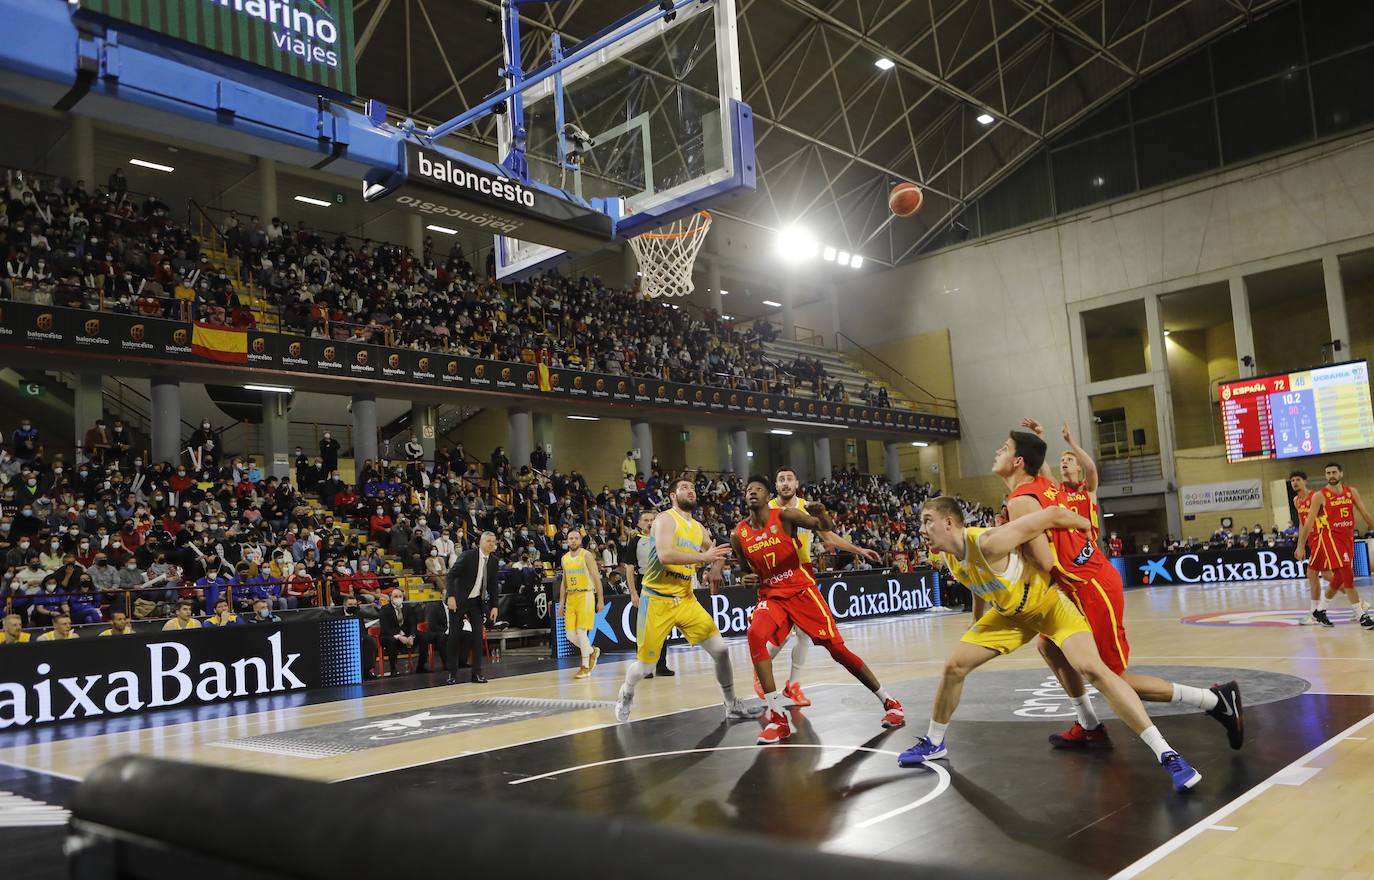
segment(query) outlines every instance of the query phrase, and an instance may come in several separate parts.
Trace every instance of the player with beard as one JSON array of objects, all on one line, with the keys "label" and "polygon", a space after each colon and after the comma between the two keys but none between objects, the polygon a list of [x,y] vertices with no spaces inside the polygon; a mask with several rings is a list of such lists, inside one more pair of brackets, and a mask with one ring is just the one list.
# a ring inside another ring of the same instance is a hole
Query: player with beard
[{"label": "player with beard", "polygon": [[1365,507],[1359,493],[1354,487],[1343,485],[1343,466],[1331,461],[1323,470],[1328,484],[1312,495],[1310,509],[1300,529],[1294,554],[1296,560],[1302,560],[1307,552],[1306,541],[1310,535],[1316,534],[1316,546],[1309,566],[1332,573],[1328,591],[1323,595],[1313,616],[1324,626],[1332,626],[1327,613],[1327,604],[1338,592],[1345,590],[1354,615],[1365,629],[1374,629],[1374,616],[1370,615],[1355,589],[1353,568],[1355,511],[1359,512],[1369,528],[1374,529],[1374,521]]},{"label": "player with beard", "polygon": [[891,729],[905,725],[903,706],[886,692],[867,665],[846,646],[824,598],[819,594],[815,577],[800,560],[797,544],[797,530],[806,529],[823,533],[834,530],[823,504],[813,500],[805,511],[794,508],[782,509],[769,505],[769,486],[766,477],[752,476],[745,485],[748,516],[737,524],[731,535],[731,544],[745,571],[744,585],[758,588],[759,597],[747,634],[756,677],[763,685],[768,722],[757,742],[762,745],[774,744],[792,735],[789,720],[782,710],[781,695],[776,688],[770,647],[777,646],[793,628],[822,645],[840,665],[874,693],[883,709],[882,727]]},{"label": "player with beard", "polygon": [[[1012,520],[1054,505],[1074,511],[1090,523],[1088,531],[1054,528],[1034,538],[1023,551],[1050,574],[1057,587],[1073,602],[1089,624],[1100,658],[1111,671],[1122,678],[1143,701],[1186,705],[1203,711],[1226,728],[1229,746],[1238,750],[1244,741],[1244,717],[1240,689],[1235,681],[1205,689],[1127,671],[1130,648],[1124,624],[1124,589],[1119,573],[1098,547],[1097,469],[1091,457],[1075,440],[1067,422],[1060,431],[1069,448],[1060,456],[1061,483],[1056,483],[1043,472],[1033,477],[1014,468],[1002,476],[1009,490],[1008,509]],[[1036,645],[1073,703],[1078,720],[1068,730],[1050,735],[1050,744],[1061,749],[1112,748],[1106,728],[1098,718],[1081,677],[1054,642],[1042,637]],[[1023,420],[1043,448],[1043,427],[1030,418]],[[1028,461],[1039,466],[1028,449]]]},{"label": "player with beard", "polygon": [[729,545],[716,545],[702,524],[691,516],[698,503],[693,479],[682,475],[671,483],[669,509],[656,515],[649,532],[649,560],[642,579],[636,636],[637,648],[636,662],[629,664],[614,713],[622,724],[630,718],[636,685],[651,672],[668,635],[676,627],[690,645],[699,645],[711,656],[722,693],[726,720],[741,720],[756,716],[735,695],[732,666],[726,645],[713,620],[696,599],[692,589],[694,573],[699,566],[710,566],[717,575],[732,551]]},{"label": "player with beard", "polygon": [[[789,677],[781,693],[796,706],[810,706],[811,702],[802,691],[800,679],[812,641],[804,630],[795,628],[795,639],[791,653],[791,667]],[[785,465],[775,473],[776,497],[768,501],[768,507],[774,509],[795,509],[803,512],[807,511],[807,503],[799,494],[800,484],[796,472]],[[870,549],[861,548],[830,530],[817,532],[826,546],[860,556],[872,562],[880,561],[879,553]],[[811,556],[812,531],[798,526],[796,530],[795,543],[802,568],[815,580],[816,572]],[[770,660],[780,652],[789,634],[785,630],[776,644],[769,642]],[[765,691],[756,672],[754,678],[755,691],[761,700],[765,697]]]}]

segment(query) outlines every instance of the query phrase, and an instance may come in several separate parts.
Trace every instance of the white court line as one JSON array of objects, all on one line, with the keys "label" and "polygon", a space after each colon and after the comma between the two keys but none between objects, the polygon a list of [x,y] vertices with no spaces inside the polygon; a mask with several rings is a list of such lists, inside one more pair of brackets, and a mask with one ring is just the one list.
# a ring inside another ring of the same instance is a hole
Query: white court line
[{"label": "white court line", "polygon": [[1354,741],[1366,741],[1368,737],[1354,736],[1348,736],[1344,739]]},{"label": "white court line", "polygon": [[1239,830],[1239,828],[1235,826],[1219,825],[1213,825],[1206,829],[1207,830],[1230,832],[1235,832]]},{"label": "white court line", "polygon": [[[759,751],[763,749],[808,749],[859,751],[898,757],[901,753],[861,746],[779,743],[771,746],[750,745],[706,747],[627,756],[565,768],[508,782],[508,785],[518,785],[606,765],[653,758],[728,751]],[[942,794],[950,785],[950,773],[941,765],[928,762],[924,765],[935,772],[939,779],[935,789],[915,801],[853,825],[854,830],[861,830],[920,807]]]},{"label": "white court line", "polygon": [[82,777],[67,774],[56,771],[34,767],[3,760],[0,760],[0,765],[16,768],[21,770],[55,777],[64,779],[79,783],[83,781]]},{"label": "white court line", "polygon": [[1346,730],[1318,746],[1245,793],[1112,876],[1111,880],[1127,880],[1138,875],[1184,845],[1269,789],[1275,784],[1280,784],[1285,773],[1295,768],[1303,768],[1306,763],[1331,749],[1339,742],[1374,722],[1374,714],[1370,714]]}]

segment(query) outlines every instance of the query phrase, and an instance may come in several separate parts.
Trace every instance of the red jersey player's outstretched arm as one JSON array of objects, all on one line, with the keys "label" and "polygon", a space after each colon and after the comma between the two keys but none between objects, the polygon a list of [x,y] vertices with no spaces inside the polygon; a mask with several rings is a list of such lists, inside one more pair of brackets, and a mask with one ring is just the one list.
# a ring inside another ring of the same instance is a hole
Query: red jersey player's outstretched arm
[{"label": "red jersey player's outstretched arm", "polygon": [[1082,471],[1082,480],[1085,490],[1090,493],[1095,493],[1099,483],[1099,473],[1091,456],[1076,442],[1067,420],[1061,428],[1061,435],[1077,460]]},{"label": "red jersey player's outstretched arm", "polygon": [[[1027,417],[1021,420],[1021,426],[1029,430],[1042,439],[1044,439],[1044,427],[1034,418]],[[1047,458],[1043,463],[1038,475],[1044,476],[1052,481],[1056,482],[1054,473],[1051,469]]]},{"label": "red jersey player's outstretched arm", "polygon": [[1294,556],[1295,560],[1300,561],[1305,557],[1307,540],[1311,533],[1318,515],[1324,507],[1324,494],[1320,492],[1313,492],[1312,501],[1308,513],[1301,526],[1297,535]]},{"label": "red jersey player's outstretched arm", "polygon": [[[1066,508],[1054,506],[1044,508],[982,532],[978,537],[979,548],[988,562],[994,565],[1019,547],[1031,542],[1038,536],[1043,538],[1044,532],[1052,527],[1074,530],[1087,530],[1090,526],[1089,520]],[[1049,567],[1044,567],[1043,571],[1049,571]]]},{"label": "red jersey player's outstretched arm", "polygon": [[1354,487],[1350,487],[1350,493],[1355,507],[1361,515],[1370,529],[1374,529],[1374,522],[1364,504],[1358,491]]}]

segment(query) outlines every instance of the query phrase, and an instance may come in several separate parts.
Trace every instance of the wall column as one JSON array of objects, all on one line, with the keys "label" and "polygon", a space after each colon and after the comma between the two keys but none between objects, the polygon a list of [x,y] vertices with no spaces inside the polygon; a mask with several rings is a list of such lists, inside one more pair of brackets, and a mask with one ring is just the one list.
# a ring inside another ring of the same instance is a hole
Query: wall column
[{"label": "wall column", "polygon": [[424,451],[423,455],[427,466],[432,464],[435,455],[437,432],[437,407],[432,404],[417,402],[412,402],[411,415],[411,427]]},{"label": "wall column", "polygon": [[725,313],[721,291],[721,272],[718,258],[713,256],[706,261],[708,293],[707,297],[709,307],[715,310],[718,315]]},{"label": "wall column", "polygon": [[730,434],[728,430],[722,428],[717,430],[718,466],[719,471],[724,473],[732,471],[733,465],[730,450]]},{"label": "wall column", "polygon": [[156,377],[151,380],[151,417],[150,438],[152,463],[170,462],[175,466],[181,459],[181,405],[179,381],[173,378]]},{"label": "wall column", "polygon": [[289,477],[292,464],[289,454],[288,443],[288,407],[289,395],[275,392],[260,392],[262,396],[262,425],[261,438],[264,474],[280,479]]},{"label": "wall column", "polygon": [[633,288],[638,280],[637,275],[639,268],[638,260],[628,242],[623,245],[622,261],[623,283],[626,288]]},{"label": "wall column", "polygon": [[509,437],[507,447],[507,455],[510,461],[512,473],[517,473],[522,466],[528,466],[533,446],[533,428],[531,415],[528,410],[511,408],[507,410]]},{"label": "wall column", "polygon": [[351,407],[353,423],[352,437],[355,474],[359,473],[363,462],[370,459],[375,461],[378,456],[378,427],[375,395],[354,394]]},{"label": "wall column", "polygon": [[103,416],[103,401],[102,396],[103,374],[77,373],[75,379],[73,414],[75,446],[80,447],[83,443],[86,431],[94,427],[96,421]]},{"label": "wall column", "polygon": [[92,118],[83,116],[72,116],[71,143],[71,165],[70,172],[74,181],[79,180],[84,181],[87,193],[93,193],[97,185],[95,177],[94,131]]},{"label": "wall column", "polygon": [[[1177,489],[1178,485],[1175,451],[1175,430],[1171,400],[1172,393],[1166,353],[1166,342],[1160,309],[1160,299],[1156,294],[1144,298],[1148,339],[1151,351],[1161,353],[1158,357],[1152,356],[1150,364],[1156,412],[1156,430],[1158,435],[1162,476],[1168,486]],[[1182,534],[1182,522],[1177,491],[1166,491],[1166,517],[1168,534],[1178,537]],[[1245,327],[1249,330],[1248,301]],[[1232,297],[1234,303],[1236,287],[1232,285]]]},{"label": "wall column", "polygon": [[258,173],[258,217],[265,229],[270,223],[272,218],[279,216],[277,182],[277,171],[275,159],[259,156],[256,161],[256,165]]},{"label": "wall column", "polygon": [[731,435],[732,455],[732,469],[735,474],[743,479],[748,477],[750,470],[750,463],[747,430],[742,428],[732,429]]},{"label": "wall column", "polygon": [[830,478],[832,473],[831,448],[831,439],[827,434],[813,437],[814,456],[815,462],[816,481],[821,482]]},{"label": "wall column", "polygon": [[[1228,279],[1233,326],[1238,365],[1239,376],[1243,378],[1256,375],[1255,360],[1255,349],[1248,297],[1243,276],[1235,275]],[[1251,365],[1247,366],[1241,359],[1247,356],[1251,358]]]},{"label": "wall column", "polygon": [[553,416],[549,413],[538,412],[533,414],[532,420],[533,428],[533,441],[535,446],[544,448],[548,454],[549,462],[549,467],[553,467],[555,459],[552,449],[553,443]]},{"label": "wall column", "polygon": [[406,216],[406,244],[418,260],[422,260],[424,249],[425,228],[424,219],[418,214],[411,213]]},{"label": "wall column", "polygon": [[654,454],[652,431],[651,423],[641,420],[633,420],[631,424],[632,434],[632,446],[640,451],[640,457],[637,463],[639,472],[644,474],[647,479],[651,473],[651,465]]},{"label": "wall column", "polygon": [[794,470],[799,481],[804,483],[813,481],[809,458],[810,452],[805,436],[795,434],[786,438],[787,457],[784,464]]},{"label": "wall column", "polygon": [[839,335],[842,331],[841,312],[839,301],[840,293],[838,285],[832,285],[829,292],[829,296],[832,316],[832,332],[833,336],[832,340],[835,350],[839,351]]},{"label": "wall column", "polygon": [[1350,337],[1343,280],[1337,255],[1329,254],[1322,257],[1322,264],[1331,339],[1340,343],[1341,350],[1331,352],[1331,362],[1337,362],[1349,359]]},{"label": "wall column", "polygon": [[886,475],[889,481],[894,484],[901,481],[902,475],[899,457],[899,443],[887,440],[884,444],[884,459]]}]

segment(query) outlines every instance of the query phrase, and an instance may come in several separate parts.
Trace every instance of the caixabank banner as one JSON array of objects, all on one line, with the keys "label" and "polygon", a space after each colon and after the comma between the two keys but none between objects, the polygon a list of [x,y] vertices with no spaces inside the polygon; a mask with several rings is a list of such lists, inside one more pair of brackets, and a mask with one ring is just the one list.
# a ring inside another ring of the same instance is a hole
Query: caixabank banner
[{"label": "caixabank banner", "polygon": [[319,617],[310,620],[110,637],[91,636],[60,642],[36,642],[4,649],[0,656],[0,731],[56,722],[135,713],[169,707],[214,703],[241,697],[259,696],[356,683],[361,681],[359,621],[355,618]]},{"label": "caixabank banner", "polygon": [[[1120,557],[1111,559],[1126,586],[1173,586],[1199,584],[1289,580],[1306,578],[1308,560],[1294,560],[1293,547],[1289,546],[1259,549],[1205,551]],[[1357,540],[1352,561],[1356,577],[1369,577],[1369,556],[1365,541]]]},{"label": "caixabank banner", "polygon": [[[837,623],[923,612],[941,604],[939,572],[930,569],[908,572],[886,571],[822,574],[819,578],[819,589]],[[605,653],[635,651],[638,611],[626,594],[607,599],[602,611],[596,615],[592,644]],[[732,637],[745,635],[758,598],[757,590],[734,587],[723,589],[715,595],[704,589],[695,591],[696,598],[713,619],[723,636]],[[567,639],[560,607],[555,619],[555,638],[558,656],[570,656],[577,651]],[[684,643],[681,635],[675,628],[669,640],[672,644]]]},{"label": "caixabank banner", "polygon": [[934,438],[958,438],[960,425],[954,417],[836,403],[769,393],[684,384],[661,379],[612,375],[563,367],[551,370],[544,387],[535,364],[496,361],[381,346],[350,339],[338,340],[214,327],[214,351],[197,344],[196,325],[180,321],[17,302],[0,302],[0,349],[31,348],[120,359],[131,358],[158,362],[233,365],[250,377],[253,370],[271,371],[262,382],[280,382],[282,373],[334,378],[346,382],[361,380],[513,395],[527,399],[546,396],[570,402],[629,404],[669,410],[775,419],[794,425],[832,425]]},{"label": "caixabank banner", "polygon": [[353,25],[353,0],[79,0],[79,9],[85,14],[127,25],[256,65],[283,75],[305,80],[350,95],[356,91]]}]

